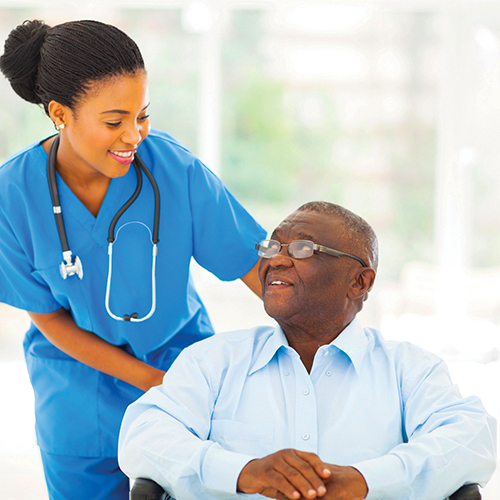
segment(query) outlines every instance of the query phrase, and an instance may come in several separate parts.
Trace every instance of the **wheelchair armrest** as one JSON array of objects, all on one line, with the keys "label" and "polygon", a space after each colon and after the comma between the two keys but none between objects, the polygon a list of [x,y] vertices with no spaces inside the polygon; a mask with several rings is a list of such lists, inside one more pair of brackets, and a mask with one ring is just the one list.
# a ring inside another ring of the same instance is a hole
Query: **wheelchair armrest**
[{"label": "wheelchair armrest", "polygon": [[134,480],[132,487],[130,491],[129,500],[168,500],[172,498],[167,493],[160,485],[149,479],[139,478]]},{"label": "wheelchair armrest", "polygon": [[[149,479],[139,478],[134,481],[129,498],[131,500],[169,500],[172,498],[160,485]],[[463,486],[453,494],[445,500],[481,500],[481,496],[478,484],[468,484]]]},{"label": "wheelchair armrest", "polygon": [[481,495],[478,484],[466,484],[450,496],[448,500],[481,500]]}]

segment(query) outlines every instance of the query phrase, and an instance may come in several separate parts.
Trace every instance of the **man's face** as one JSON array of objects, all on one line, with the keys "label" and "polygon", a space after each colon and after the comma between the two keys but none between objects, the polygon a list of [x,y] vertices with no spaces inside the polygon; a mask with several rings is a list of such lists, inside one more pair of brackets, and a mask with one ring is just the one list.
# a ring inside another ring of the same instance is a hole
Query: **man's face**
[{"label": "man's face", "polygon": [[[340,319],[346,314],[348,305],[347,291],[352,277],[353,268],[362,266],[357,261],[348,257],[335,257],[322,253],[315,252],[311,257],[304,259],[294,259],[288,255],[288,247],[283,247],[279,254],[267,259],[263,258],[260,265],[259,274],[262,287],[264,305],[266,312],[280,323],[313,326],[333,315]],[[342,220],[332,215],[309,211],[296,211],[284,220],[275,230],[270,238],[284,244],[300,239],[309,241],[344,252],[353,253],[346,243]]]}]

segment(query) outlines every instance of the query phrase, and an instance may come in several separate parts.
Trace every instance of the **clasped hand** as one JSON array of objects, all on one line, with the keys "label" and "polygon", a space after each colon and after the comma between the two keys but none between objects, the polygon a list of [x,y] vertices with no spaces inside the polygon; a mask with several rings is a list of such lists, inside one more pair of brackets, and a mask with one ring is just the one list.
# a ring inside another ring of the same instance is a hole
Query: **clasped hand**
[{"label": "clasped hand", "polygon": [[262,495],[280,500],[310,500],[320,497],[324,500],[363,500],[369,492],[363,475],[353,467],[328,464],[322,461],[316,454],[290,449],[284,449],[260,459],[252,460],[243,468],[238,479],[237,487],[239,492],[249,494],[259,493]]}]

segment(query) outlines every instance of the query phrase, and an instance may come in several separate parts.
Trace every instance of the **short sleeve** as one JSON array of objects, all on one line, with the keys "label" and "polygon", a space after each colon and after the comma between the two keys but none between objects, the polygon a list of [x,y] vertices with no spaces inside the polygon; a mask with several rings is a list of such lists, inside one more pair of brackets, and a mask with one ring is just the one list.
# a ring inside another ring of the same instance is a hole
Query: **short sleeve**
[{"label": "short sleeve", "polygon": [[29,226],[23,214],[24,210],[14,208],[6,213],[5,207],[0,206],[0,301],[24,310],[41,314],[53,312],[62,306],[55,300],[48,286],[35,277],[28,255],[23,249],[19,237],[29,242]]},{"label": "short sleeve", "polygon": [[196,160],[189,170],[189,192],[193,223],[193,256],[199,264],[217,276],[220,280],[232,280],[243,277],[254,265],[259,259],[254,245],[266,236],[266,232],[243,207],[222,182],[222,181],[200,162]]}]

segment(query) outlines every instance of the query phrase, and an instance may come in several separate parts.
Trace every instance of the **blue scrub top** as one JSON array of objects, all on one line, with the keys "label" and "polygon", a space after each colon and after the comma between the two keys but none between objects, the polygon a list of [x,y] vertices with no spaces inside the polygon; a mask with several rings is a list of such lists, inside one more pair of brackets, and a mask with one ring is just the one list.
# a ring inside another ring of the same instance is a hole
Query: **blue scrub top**
[{"label": "blue scrub top", "polygon": [[[184,347],[213,333],[208,315],[194,287],[189,270],[191,258],[222,280],[233,280],[245,275],[257,261],[255,242],[265,237],[266,233],[245,210],[215,175],[168,134],[153,130],[139,147],[138,153],[155,178],[161,194],[160,229],[156,269],[157,309],[151,318],[141,323],[114,321],[105,310],[105,294],[108,269],[108,232],[110,223],[115,214],[134,192],[137,181],[135,169],[131,167],[126,175],[112,180],[97,218],[90,213],[58,175],[57,179],[64,221],[70,250],[82,260],[84,274],[82,281],[73,275],[65,280],[60,276],[61,248],[53,213],[46,173],[47,156],[40,142],[32,144],[10,157],[0,168],[0,301],[21,309],[37,313],[50,313],[62,307],[71,311],[77,325],[96,334],[153,366],[166,370]],[[139,389],[79,363],[50,344],[33,325],[27,333],[24,344],[28,368],[35,393],[38,443],[48,453],[95,457],[116,455],[118,430],[125,407],[142,393]],[[143,186],[139,197],[123,215],[116,226],[110,299],[110,309],[119,316],[136,312],[142,317],[149,312],[151,305],[151,279],[154,196],[150,181],[143,174]]]}]

